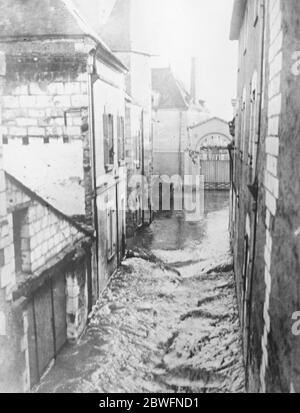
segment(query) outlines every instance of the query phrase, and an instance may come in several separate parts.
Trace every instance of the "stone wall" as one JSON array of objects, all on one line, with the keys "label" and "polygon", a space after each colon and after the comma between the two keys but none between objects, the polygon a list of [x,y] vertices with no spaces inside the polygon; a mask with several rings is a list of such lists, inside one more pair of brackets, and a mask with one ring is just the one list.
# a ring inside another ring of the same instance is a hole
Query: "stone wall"
[{"label": "stone wall", "polygon": [[[92,223],[91,174],[90,167],[88,111],[88,75],[86,71],[87,57],[87,51],[91,46],[82,42],[64,41],[66,42],[35,41],[27,43],[14,43],[12,47],[8,44],[3,45],[7,54],[7,76],[3,91],[2,101],[3,113],[1,125],[4,145],[4,155],[10,164],[12,150],[17,146],[19,157],[22,153],[23,164],[32,165],[34,155],[38,158],[36,162],[48,164],[49,171],[43,184],[50,188],[53,183],[66,187],[71,186],[78,194],[78,206],[76,212],[70,205],[70,215],[85,217],[88,224]],[[9,171],[14,170],[11,165]],[[62,167],[64,174],[62,178]],[[60,160],[64,162],[62,166]]]},{"label": "stone wall", "polygon": [[[6,198],[8,223],[7,236],[1,237],[1,243],[6,240],[5,273],[1,271],[1,288],[6,287],[6,305],[8,317],[8,324],[7,343],[9,347],[6,354],[7,362],[6,370],[11,379],[6,380],[2,387],[9,391],[26,391],[30,388],[28,330],[28,319],[26,307],[24,307],[19,297],[15,303],[12,298],[24,294],[23,287],[28,285],[29,291],[37,287],[30,287],[32,277],[40,276],[55,263],[65,258],[71,249],[75,248],[78,243],[87,236],[66,219],[56,213],[33,197],[12,178],[8,177],[4,180],[6,184]],[[69,327],[68,332],[68,338],[72,340],[76,339],[86,323],[88,310],[86,289],[87,285],[86,272],[82,271],[80,277],[72,272],[72,279],[76,282],[84,276],[83,287],[79,289],[78,296],[83,290],[84,298],[77,305],[77,310],[74,320],[71,316],[71,321],[65,320]],[[21,208],[26,208],[25,218],[22,224],[21,239],[22,269],[21,273],[16,273],[15,258],[15,248],[16,242],[13,238],[14,231],[13,224],[13,214]],[[68,290],[60,292],[67,295],[67,304],[74,299],[74,294]],[[69,303],[66,310],[73,314],[74,305],[71,312]],[[91,259],[92,252],[87,256]],[[81,312],[81,319],[77,317]],[[22,292],[18,293],[20,287]]]},{"label": "stone wall", "polygon": [[[3,168],[2,151],[2,137],[0,131],[0,262],[0,342],[0,371],[6,371],[10,361],[9,353],[10,341],[10,318],[8,310],[9,304],[11,301],[11,292],[14,282],[11,276],[10,266],[11,260],[11,246],[12,237],[9,231],[9,223],[7,215],[6,204],[5,180]],[[0,95],[2,95],[4,78],[6,72],[5,55],[4,53],[0,52]],[[0,379],[0,391],[5,388],[3,380]],[[11,380],[9,375],[6,378],[7,381]],[[1,106],[0,104],[0,121],[1,119]]]},{"label": "stone wall", "polygon": [[[293,70],[299,51],[300,32],[298,23],[300,8],[298,1],[269,0],[261,3],[265,5],[264,57],[261,120],[259,135],[257,179],[258,177],[257,215],[253,217],[254,198],[248,194],[247,183],[248,169],[246,160],[242,159],[243,153],[237,152],[235,158],[235,186],[234,197],[235,207],[232,212],[236,211],[233,239],[236,276],[245,346],[245,355],[248,377],[248,390],[254,392],[300,392],[299,367],[299,336],[293,332],[293,321],[300,307],[299,296],[299,227],[300,223],[299,208],[299,122],[298,115],[300,108],[299,92],[300,82],[297,70]],[[250,84],[252,67],[260,62],[260,57],[253,52],[259,43],[253,32],[253,24],[248,20],[248,47],[245,54],[243,39],[240,43],[239,91],[240,109],[242,106],[244,85]],[[245,138],[247,148],[250,138],[249,117],[244,130],[240,121],[242,115],[240,111],[236,125],[236,143]],[[247,235],[250,246],[248,262],[244,240]],[[249,93],[246,97],[246,108],[249,103]]]},{"label": "stone wall", "polygon": [[[10,224],[9,231],[13,234],[13,229],[12,224],[13,222],[11,214],[15,211],[23,207],[27,210],[22,233],[23,239],[27,239],[27,246],[28,256],[24,257],[24,253],[22,254],[27,263],[27,268],[26,272],[34,272],[45,265],[50,259],[61,253],[64,249],[78,241],[83,235],[80,231],[69,222],[62,218],[59,218],[52,210],[31,197],[19,187],[17,182],[8,177],[6,180],[6,190],[7,204]],[[12,274],[16,273],[13,265],[11,268]],[[11,252],[13,252],[13,242],[11,245]],[[13,253],[11,258],[14,259]]]},{"label": "stone wall", "polygon": [[[259,7],[255,9],[255,2],[247,2],[247,11],[241,29],[239,45],[238,80],[237,90],[238,108],[235,124],[235,143],[233,165],[233,179],[231,212],[232,232],[232,244],[234,255],[234,263],[240,318],[244,344],[244,357],[246,368],[248,390],[255,392],[260,391],[260,369],[263,355],[262,342],[261,338],[264,334],[264,323],[263,314],[265,295],[264,272],[264,251],[266,239],[266,234],[264,221],[266,192],[264,183],[265,163],[264,149],[266,124],[265,118],[267,93],[260,94],[261,86],[264,91],[268,82],[261,85],[260,81],[261,75],[262,36],[267,40],[263,31],[263,13],[262,2],[258,3]],[[255,93],[256,116],[254,122],[250,120],[253,115],[253,89]],[[252,153],[251,141],[255,142],[254,151],[257,156],[257,166],[255,162]],[[257,178],[258,197],[255,194],[256,176]],[[261,109],[260,130],[259,127],[259,113]],[[260,95],[263,100],[260,107]],[[254,192],[249,191],[252,185]],[[268,70],[265,65],[264,70]]]}]

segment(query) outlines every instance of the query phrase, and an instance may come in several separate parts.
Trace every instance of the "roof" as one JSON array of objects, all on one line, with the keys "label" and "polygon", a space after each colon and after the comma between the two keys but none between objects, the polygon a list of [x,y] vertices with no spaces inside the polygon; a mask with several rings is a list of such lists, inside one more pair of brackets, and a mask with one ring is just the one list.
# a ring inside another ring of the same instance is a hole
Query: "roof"
[{"label": "roof", "polygon": [[212,117],[210,118],[205,120],[190,127],[188,128],[190,129],[194,129],[200,126],[216,120],[221,122],[225,124],[227,125],[225,126],[228,126],[228,122],[221,118],[217,117]]},{"label": "roof", "polygon": [[61,0],[1,0],[0,7],[0,36],[5,38],[41,36],[47,36],[54,35],[59,36],[66,35],[70,36],[75,35],[83,35],[86,29],[80,26],[79,21],[75,17],[65,2]]},{"label": "roof", "polygon": [[8,41],[21,39],[28,40],[39,38],[50,38],[81,37],[88,36],[94,40],[106,55],[109,55],[110,59],[123,70],[127,69],[118,58],[115,57],[107,45],[103,41],[98,34],[87,22],[71,0],[0,0],[0,40]]},{"label": "roof", "polygon": [[233,9],[231,24],[230,33],[230,40],[238,40],[239,38],[241,27],[243,22],[246,5],[247,4],[247,0],[234,0],[234,4]]},{"label": "roof", "polygon": [[150,1],[132,0],[115,0],[113,7],[109,16],[105,23],[98,26],[97,30],[105,41],[114,52],[123,53],[128,52],[135,53],[147,56],[151,56],[151,35],[148,15],[151,13]]},{"label": "roof", "polygon": [[184,109],[188,109],[190,100],[190,96],[183,87],[182,83],[179,82],[175,77],[170,67],[166,68],[158,68],[152,69],[152,89],[159,93],[159,102],[157,107],[161,109],[170,109],[175,108]]},{"label": "roof", "polygon": [[131,50],[131,44],[130,21],[130,0],[116,0],[115,4],[109,17],[107,21],[101,29],[101,36],[109,45],[112,50],[120,52],[125,51]]},{"label": "roof", "polygon": [[45,148],[38,146],[23,146],[10,143],[3,148],[3,162],[5,171],[21,182],[32,191],[65,215],[71,217],[81,217],[85,216],[85,192],[83,180],[83,168],[82,151],[74,150],[67,145],[65,149],[65,157],[55,157],[56,146],[49,145],[45,145]]},{"label": "roof", "polygon": [[17,186],[21,188],[22,191],[32,199],[34,199],[41,204],[46,207],[50,210],[56,215],[70,223],[70,224],[76,228],[81,232],[89,236],[92,236],[92,233],[91,233],[85,228],[76,222],[67,215],[66,215],[55,207],[29,188],[22,182],[10,174],[6,171],[5,170],[5,174],[8,179]]}]

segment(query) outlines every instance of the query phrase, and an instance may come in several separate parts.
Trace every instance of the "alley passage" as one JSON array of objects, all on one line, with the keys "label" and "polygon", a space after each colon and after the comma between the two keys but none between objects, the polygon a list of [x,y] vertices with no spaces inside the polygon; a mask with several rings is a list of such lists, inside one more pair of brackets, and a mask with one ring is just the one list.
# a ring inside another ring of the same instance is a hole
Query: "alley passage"
[{"label": "alley passage", "polygon": [[55,367],[46,375],[37,391],[44,392],[244,392],[244,376],[234,284],[229,248],[228,225],[228,193],[217,192],[206,193],[206,219],[198,223],[187,223],[181,214],[165,214],[157,218],[153,224],[139,234],[132,252],[112,281],[98,305],[96,312],[79,343],[75,346],[66,346],[58,358]]}]

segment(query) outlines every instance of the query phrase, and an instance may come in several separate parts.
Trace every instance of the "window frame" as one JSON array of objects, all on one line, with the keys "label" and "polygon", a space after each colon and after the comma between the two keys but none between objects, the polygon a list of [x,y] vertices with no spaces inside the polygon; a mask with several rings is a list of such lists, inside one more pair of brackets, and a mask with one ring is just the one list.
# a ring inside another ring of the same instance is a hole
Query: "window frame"
[{"label": "window frame", "polygon": [[137,134],[135,136],[135,164],[137,169],[139,169],[141,166],[141,149],[142,145],[141,144],[142,134],[140,129]]},{"label": "window frame", "polygon": [[117,128],[118,148],[118,160],[119,164],[122,164],[125,160],[125,124],[124,117],[122,116],[118,116],[117,119]]},{"label": "window frame", "polygon": [[[29,209],[28,207],[24,207],[19,209],[14,209],[12,212],[13,234],[14,255],[14,259],[15,271],[16,275],[30,273],[29,269],[25,268],[23,258],[23,254],[31,252],[30,246],[28,249],[24,248],[24,244],[30,245],[30,236],[24,236],[23,234],[24,228],[27,224]],[[32,263],[30,258],[30,262],[25,265],[29,265],[31,268]]]},{"label": "window frame", "polygon": [[103,117],[103,143],[104,161],[104,165],[107,172],[111,170],[113,170],[112,169],[114,165],[115,155],[114,132],[114,116],[110,113],[108,113],[104,112]]},{"label": "window frame", "polygon": [[116,209],[111,205],[107,205],[107,235],[106,244],[107,256],[107,260],[110,261],[113,259],[116,254],[117,249],[116,230]]}]

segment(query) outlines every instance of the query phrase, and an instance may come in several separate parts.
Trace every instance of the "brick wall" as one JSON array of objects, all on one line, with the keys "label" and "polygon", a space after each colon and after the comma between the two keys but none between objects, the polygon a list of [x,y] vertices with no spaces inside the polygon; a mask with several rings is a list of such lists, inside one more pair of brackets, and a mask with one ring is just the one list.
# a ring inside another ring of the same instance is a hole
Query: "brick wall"
[{"label": "brick wall", "polygon": [[[236,155],[236,190],[234,196],[236,204],[232,211],[236,211],[233,244],[241,314],[243,316],[248,305],[249,323],[244,330],[244,342],[248,340],[248,346],[245,347],[248,377],[248,389],[253,392],[300,392],[299,366],[299,336],[293,332],[293,315],[300,310],[299,257],[300,196],[299,187],[299,140],[300,126],[299,121],[300,101],[299,97],[300,79],[297,73],[292,70],[299,47],[300,30],[298,22],[300,13],[300,5],[298,1],[268,0],[260,3],[265,4],[266,29],[264,35],[265,52],[264,56],[261,119],[257,176],[258,186],[256,225],[255,238],[252,231],[253,223],[251,215],[254,199],[247,194],[247,163]],[[245,53],[241,32],[239,76],[238,88],[241,108],[242,88],[251,80],[251,68],[261,60],[253,51],[257,46],[250,20],[248,29],[249,33],[248,49]],[[250,257],[255,259],[249,266],[252,277],[252,288],[250,306],[244,299],[248,297],[243,295],[243,282],[245,278],[245,234],[250,234],[253,247]],[[249,139],[249,133],[247,126],[242,134],[240,109],[236,128],[237,142],[242,138],[246,139],[246,149]],[[247,59],[248,51],[252,51]],[[250,232],[248,226],[250,216]]]},{"label": "brick wall", "polygon": [[[28,242],[27,272],[34,272],[45,265],[50,259],[56,256],[66,248],[78,241],[84,235],[67,221],[54,214],[51,210],[30,197],[14,182],[9,177],[6,179],[7,195],[7,201],[8,211],[11,213],[25,205],[27,210],[26,219],[22,235],[27,238]],[[10,223],[9,230],[13,234],[12,219],[10,215]],[[11,274],[15,273],[13,265],[11,268]],[[13,250],[13,243],[10,248]]]},{"label": "brick wall", "polygon": [[[7,70],[8,74],[4,87],[2,101],[3,113],[1,125],[4,145],[4,157],[7,152],[9,163],[13,146],[19,144],[18,153],[22,155],[24,165],[31,164],[33,153],[49,165],[51,172],[46,178],[50,181],[43,184],[50,186],[54,182],[60,182],[64,180],[65,185],[77,179],[78,183],[76,190],[81,198],[79,212],[72,215],[83,215],[86,211],[86,220],[90,225],[92,218],[90,160],[88,129],[88,75],[86,71],[87,51],[91,47],[83,43],[67,42],[33,42],[23,45],[15,42],[13,47],[4,44],[7,52]],[[64,174],[62,180],[62,167],[59,160],[63,160],[65,164],[63,168]],[[77,161],[74,163],[74,151]],[[87,186],[84,194],[83,185]],[[39,145],[38,154],[35,148]],[[68,157],[68,151],[66,147],[70,148]]]},{"label": "brick wall", "polygon": [[[30,387],[30,369],[29,364],[30,350],[28,340],[28,319],[27,308],[22,301],[23,297],[14,302],[14,308],[12,304],[12,290],[16,294],[17,288],[21,287],[32,280],[32,275],[41,275],[55,264],[66,257],[69,252],[85,239],[85,234],[82,233],[68,221],[55,213],[49,208],[30,195],[13,179],[7,176],[5,180],[6,192],[7,218],[8,222],[7,231],[8,236],[0,238],[0,242],[7,240],[5,257],[6,261],[5,272],[1,273],[1,288],[6,287],[7,332],[6,339],[7,344],[6,351],[7,366],[3,366],[3,371],[7,371],[8,379],[5,379],[4,383],[0,383],[0,389],[11,391],[28,391]],[[75,298],[74,291],[61,291],[62,294],[66,293],[67,305],[67,313],[68,339],[75,340],[83,329],[86,322],[88,310],[87,299],[87,282],[85,270],[79,271],[74,271],[69,274],[74,283],[81,281],[79,292]],[[13,223],[14,225],[13,214],[23,208],[27,208],[22,223],[21,237],[22,257],[22,272],[16,273],[15,259],[16,241],[13,237],[14,232]],[[70,309],[70,303],[77,297],[77,307]],[[86,256],[90,259],[91,253]]]},{"label": "brick wall", "polygon": [[[67,57],[59,56],[54,61],[53,56],[46,56],[30,57],[26,55],[12,56],[7,57],[7,67],[9,75],[4,88],[2,100],[3,111],[2,118],[2,132],[5,138],[19,138],[28,137],[28,139],[45,138],[49,139],[66,137],[74,139],[81,137],[81,130],[82,122],[80,109],[88,106],[87,78],[84,57]],[[73,110],[79,109],[77,113]]]},{"label": "brick wall", "polygon": [[[264,155],[265,133],[264,108],[262,112],[262,117],[260,133],[258,133],[258,114],[254,123],[251,127],[251,107],[253,86],[252,81],[256,76],[258,80],[256,87],[256,96],[257,114],[259,109],[262,43],[263,29],[263,12],[261,1],[257,10],[255,8],[255,2],[248,1],[244,20],[241,28],[239,46],[238,77],[237,91],[238,95],[238,106],[236,120],[233,180],[234,181],[231,210],[231,219],[233,226],[232,244],[234,256],[234,263],[239,309],[244,345],[244,358],[246,367],[248,389],[255,392],[260,391],[260,370],[263,354],[262,343],[261,339],[264,335],[264,329],[263,310],[265,298],[264,267],[264,251],[266,240],[266,233],[264,223],[266,193],[264,183]],[[253,184],[255,165],[250,161],[251,147],[251,139],[258,143],[258,137],[260,141],[257,164],[258,188],[258,198],[252,195],[248,186]],[[262,96],[263,102],[267,95],[263,92]],[[257,216],[255,212],[256,201],[258,210]],[[255,256],[255,263],[253,264],[253,256]]]},{"label": "brick wall", "polygon": [[[7,213],[6,194],[6,186],[3,168],[2,149],[2,141],[1,130],[0,133],[0,258],[1,262],[0,263],[0,369],[2,373],[0,379],[0,392],[7,390],[7,385],[12,379],[12,375],[9,371],[9,367],[12,361],[11,348],[14,347],[14,343],[12,339],[11,322],[11,315],[9,310],[9,306],[12,300],[11,291],[14,285],[14,278],[11,273],[11,251],[12,235],[9,230],[9,221]],[[0,97],[3,90],[4,78],[6,71],[5,58],[5,54],[0,51]],[[1,104],[0,106],[0,122],[1,118]]]},{"label": "brick wall", "polygon": [[269,67],[269,80],[267,88],[268,102],[267,131],[267,135],[265,145],[265,162],[264,175],[266,224],[266,238],[264,250],[264,258],[265,270],[264,274],[265,284],[265,296],[263,312],[264,328],[262,338],[262,360],[260,370],[260,384],[262,392],[266,392],[266,371],[268,367],[268,338],[271,327],[270,315],[269,312],[271,288],[272,278],[271,280],[272,266],[274,262],[272,257],[273,233],[271,223],[276,215],[277,209],[277,202],[279,194],[279,183],[277,169],[279,150],[279,128],[281,109],[281,101],[282,99],[281,90],[282,48],[283,37],[282,26],[281,4],[280,0],[269,1],[267,10],[269,31],[268,55]]}]

